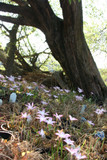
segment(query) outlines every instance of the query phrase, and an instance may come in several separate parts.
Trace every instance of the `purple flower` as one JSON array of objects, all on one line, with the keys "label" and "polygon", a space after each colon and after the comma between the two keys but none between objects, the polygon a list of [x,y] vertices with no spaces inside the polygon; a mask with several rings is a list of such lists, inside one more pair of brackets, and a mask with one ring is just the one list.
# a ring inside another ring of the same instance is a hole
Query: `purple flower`
[{"label": "purple flower", "polygon": [[32,88],[31,86],[29,86],[25,88],[29,89],[33,89]]},{"label": "purple flower", "polygon": [[73,149],[72,147],[71,149],[67,147],[64,148],[69,151],[71,154],[72,155],[73,155],[77,154],[80,149],[79,147]]},{"label": "purple flower", "polygon": [[79,88],[78,87],[78,92],[81,93],[83,92],[83,90]]},{"label": "purple flower", "polygon": [[35,118],[40,120],[40,122],[46,122],[46,121],[48,117],[46,117],[43,115],[37,115],[39,116]]},{"label": "purple flower", "polygon": [[52,88],[56,89],[54,90],[60,90],[60,87],[57,86]]},{"label": "purple flower", "polygon": [[26,103],[27,109],[28,110],[34,110],[32,109],[36,108],[36,105],[35,107],[33,101],[32,104],[28,103],[27,105]]},{"label": "purple flower", "polygon": [[43,88],[44,92],[49,93],[51,91],[44,89]]},{"label": "purple flower", "polygon": [[102,113],[107,111],[103,109],[103,108],[101,109],[96,109],[96,111],[93,111],[98,114],[104,114]]},{"label": "purple flower", "polygon": [[44,101],[42,101],[40,102],[44,105],[47,105],[48,103]]},{"label": "purple flower", "polygon": [[28,116],[26,112],[24,113],[20,113],[22,114],[21,118],[27,118],[27,116]]},{"label": "purple flower", "polygon": [[4,79],[4,77],[1,73],[0,75],[0,78],[3,79]]},{"label": "purple flower", "polygon": [[45,138],[45,133],[43,129],[42,128],[39,132],[38,130],[39,136],[40,134],[42,138]]},{"label": "purple flower", "polygon": [[28,97],[29,96],[33,96],[35,94],[30,93],[26,93]]},{"label": "purple flower", "polygon": [[28,123],[31,122],[32,118],[30,114],[28,114],[27,117],[27,121]]},{"label": "purple flower", "polygon": [[57,113],[52,115],[56,117],[56,119],[61,120],[61,117],[63,117],[63,115],[58,115]]},{"label": "purple flower", "polygon": [[48,124],[54,125],[53,124],[57,122],[51,120],[53,119],[50,117],[49,116],[48,120],[44,121]]},{"label": "purple flower", "polygon": [[8,80],[12,82],[15,82],[15,77],[11,75],[9,78],[7,75]]},{"label": "purple flower", "polygon": [[54,133],[61,138],[67,138],[71,136],[72,135],[66,134],[61,130],[57,130],[58,133]]},{"label": "purple flower", "polygon": [[69,145],[74,145],[74,141],[70,140],[72,139],[67,138],[63,141],[65,142]]},{"label": "purple flower", "polygon": [[71,121],[74,121],[79,120],[75,118],[70,115],[69,116],[69,117]]},{"label": "purple flower", "polygon": [[78,101],[82,101],[83,100],[83,96],[77,96],[79,95],[75,96],[76,100]]},{"label": "purple flower", "polygon": [[76,153],[75,155],[78,160],[82,159],[86,159],[87,158],[86,155],[83,155],[82,157],[81,153]]},{"label": "purple flower", "polygon": [[94,123],[92,123],[92,121],[87,120],[87,121],[90,125],[94,125]]},{"label": "purple flower", "polygon": [[41,110],[43,111],[39,110],[38,110],[37,114],[38,112],[38,114],[43,116],[48,115],[49,112],[45,112],[45,109]]},{"label": "purple flower", "polygon": [[58,96],[54,95],[53,96],[54,98],[58,98]]},{"label": "purple flower", "polygon": [[71,90],[65,89],[63,90],[67,93],[71,92],[69,91]]}]

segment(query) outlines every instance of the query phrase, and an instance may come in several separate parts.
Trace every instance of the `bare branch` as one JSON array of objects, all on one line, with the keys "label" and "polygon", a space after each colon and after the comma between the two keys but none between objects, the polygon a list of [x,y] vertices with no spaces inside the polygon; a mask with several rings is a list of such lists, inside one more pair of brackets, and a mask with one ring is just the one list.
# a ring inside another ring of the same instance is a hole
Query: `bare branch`
[{"label": "bare branch", "polygon": [[9,29],[3,24],[0,24],[0,29],[2,27],[9,33],[10,33]]},{"label": "bare branch", "polygon": [[16,3],[20,6],[27,6],[28,4],[28,3],[22,0],[11,0]]},{"label": "bare branch", "polygon": [[0,14],[0,20],[2,21],[9,22],[14,24],[25,25],[29,25],[27,24],[26,23],[26,21],[25,23],[24,18],[21,17],[20,19],[16,18],[14,18],[7,16],[1,16]]},{"label": "bare branch", "polygon": [[23,6],[17,6],[4,3],[0,3],[0,11],[7,12],[11,13],[20,14],[22,15],[26,13],[31,12],[31,11],[30,7],[25,6],[21,7]]}]

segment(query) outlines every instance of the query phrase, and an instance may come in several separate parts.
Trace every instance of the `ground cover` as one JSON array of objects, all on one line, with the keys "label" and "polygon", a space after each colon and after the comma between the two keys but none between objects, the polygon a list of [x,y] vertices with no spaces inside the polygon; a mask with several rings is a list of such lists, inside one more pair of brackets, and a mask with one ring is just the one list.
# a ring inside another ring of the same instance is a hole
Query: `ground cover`
[{"label": "ground cover", "polygon": [[[0,74],[0,97],[1,101],[0,110],[0,158],[3,160],[53,160],[73,160],[77,159],[98,160],[107,160],[107,115],[106,104],[101,105],[103,106],[98,106],[94,103],[92,103],[91,98],[88,101],[83,94],[83,91],[78,87],[78,92],[72,91],[66,89],[62,89],[57,86],[50,88],[44,86],[35,82],[28,82],[20,76],[18,77],[12,77],[14,76],[7,77]],[[11,93],[15,93],[17,97],[15,103],[9,102],[9,98]]]}]

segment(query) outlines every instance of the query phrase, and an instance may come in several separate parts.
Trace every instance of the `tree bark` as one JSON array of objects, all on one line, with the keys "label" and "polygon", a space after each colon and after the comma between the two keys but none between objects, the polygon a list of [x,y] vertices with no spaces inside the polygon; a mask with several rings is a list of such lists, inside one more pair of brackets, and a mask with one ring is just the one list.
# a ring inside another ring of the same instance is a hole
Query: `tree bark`
[{"label": "tree bark", "polygon": [[9,76],[13,74],[14,59],[15,57],[16,47],[16,43],[17,39],[16,36],[19,25],[14,24],[12,28],[13,29],[9,31],[9,35],[10,41],[8,45],[8,49],[6,50],[8,50],[8,54],[6,68],[6,75]]},{"label": "tree bark", "polygon": [[[70,5],[69,0],[60,0],[60,4],[62,9],[63,15],[63,19],[58,18],[54,13],[50,6],[48,2],[48,0],[28,0],[28,6],[20,7],[15,6],[15,10],[14,7],[9,5],[9,7],[4,5],[3,5],[2,9],[0,6],[0,11],[6,11],[20,14],[24,17],[22,17],[22,21],[19,23],[23,24],[39,28],[45,35],[46,36],[46,40],[52,52],[52,54],[55,58],[61,65],[69,79],[71,87],[76,90],[77,90],[79,86],[83,91],[86,96],[86,97],[90,97],[93,92],[93,94],[94,98],[98,101],[103,101],[107,96],[107,88],[102,79],[95,63],[92,56],[85,39],[83,31],[83,27],[82,6],[82,0],[81,1],[77,0],[72,0]],[[14,23],[18,23],[20,22],[19,21],[9,18],[0,16],[0,19]],[[27,10],[27,14],[25,14],[26,12]],[[17,4],[16,0],[13,1],[15,1]]]}]

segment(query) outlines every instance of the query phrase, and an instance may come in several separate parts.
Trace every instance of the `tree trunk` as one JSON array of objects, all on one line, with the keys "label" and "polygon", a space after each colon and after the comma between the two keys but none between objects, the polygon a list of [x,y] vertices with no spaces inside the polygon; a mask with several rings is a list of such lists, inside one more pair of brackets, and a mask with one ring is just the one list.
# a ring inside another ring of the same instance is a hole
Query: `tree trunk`
[{"label": "tree trunk", "polygon": [[[69,5],[69,0],[68,2],[65,0],[61,0],[61,4],[63,11],[64,21],[63,21],[59,23],[54,24],[54,27],[50,29],[47,33],[45,31],[46,39],[54,57],[56,58],[61,65],[68,77],[70,81],[72,88],[76,89],[77,90],[79,86],[83,91],[87,98],[89,98],[93,93],[94,98],[98,101],[103,101],[107,96],[107,88],[104,83],[102,79],[88,47],[83,33],[82,10],[81,2],[75,1],[75,2],[72,0],[71,5]],[[55,25],[57,26],[56,31],[55,29]]]},{"label": "tree trunk", "polygon": [[11,34],[9,35],[10,41],[8,45],[8,54],[6,68],[6,75],[10,76],[10,75],[14,74],[13,73],[14,60],[16,48],[16,43],[17,39],[16,36],[19,25],[17,25],[15,24],[12,28],[12,30],[8,32]]},{"label": "tree trunk", "polygon": [[27,0],[27,4],[24,5],[21,1],[18,1],[14,0],[19,6],[8,5],[3,3],[0,3],[0,10],[6,12],[11,12],[16,13],[22,15],[21,19],[20,21],[11,17],[1,16],[0,17],[1,20],[13,23],[31,26],[39,28],[45,35],[46,36],[46,40],[51,50],[53,55],[55,58],[61,65],[69,79],[71,87],[76,90],[77,90],[79,86],[83,90],[86,97],[90,97],[93,92],[93,94],[94,98],[98,101],[103,101],[107,96],[107,88],[104,83],[102,79],[95,63],[85,40],[85,39],[83,31],[83,27],[82,6],[82,0],[71,0],[71,4],[70,5],[69,0],[59,0],[62,10],[63,15],[63,19],[58,18],[54,13],[50,5],[49,4],[48,0]]}]

